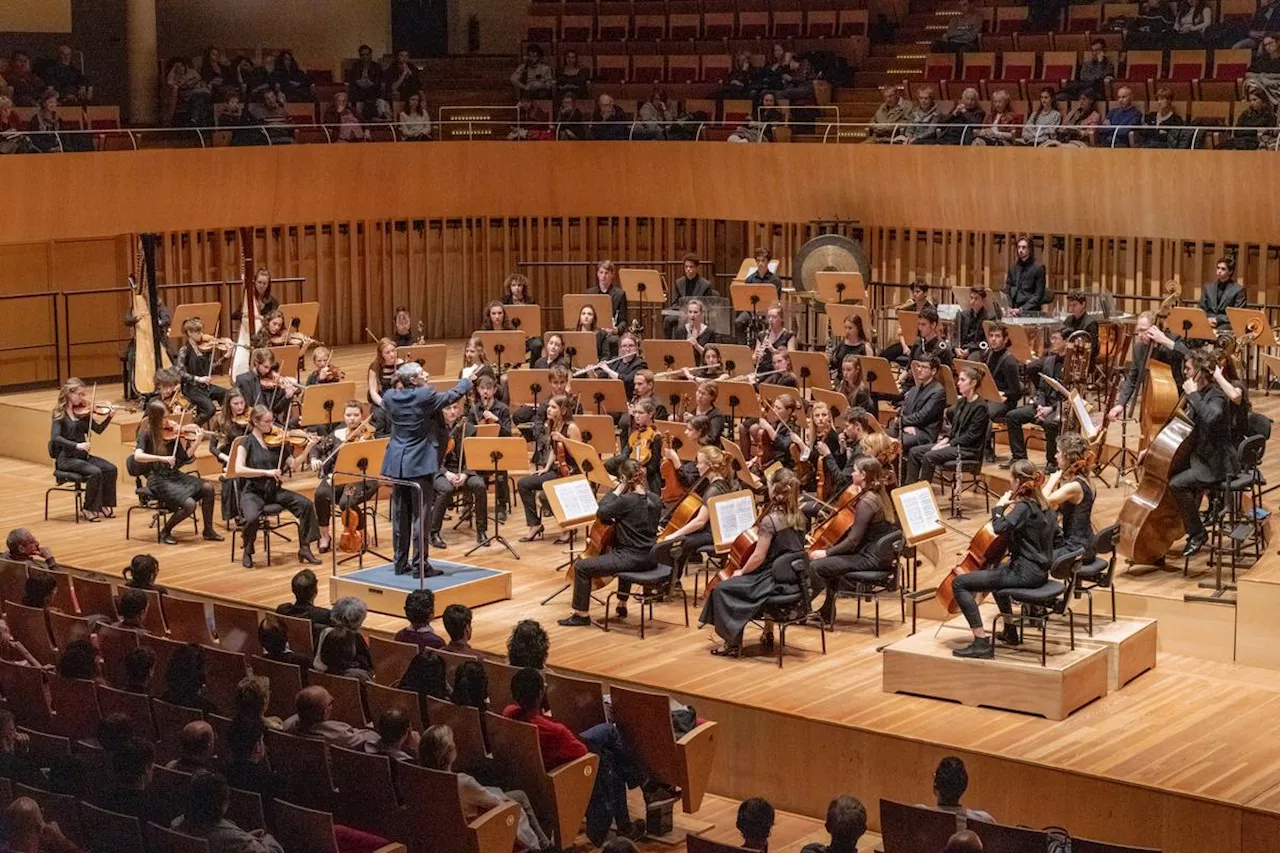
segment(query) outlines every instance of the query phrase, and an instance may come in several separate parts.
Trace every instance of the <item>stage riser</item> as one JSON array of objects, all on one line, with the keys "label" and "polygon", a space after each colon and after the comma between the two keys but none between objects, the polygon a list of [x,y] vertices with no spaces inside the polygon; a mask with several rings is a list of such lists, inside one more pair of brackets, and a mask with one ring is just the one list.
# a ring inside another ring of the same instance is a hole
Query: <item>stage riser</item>
[{"label": "stage riser", "polygon": [[[492,576],[433,590],[436,612],[440,613],[451,604],[462,604],[472,608],[512,598],[512,581],[510,572],[500,572]],[[410,591],[397,588],[378,586],[344,577],[330,577],[330,595],[332,600],[347,596],[352,596],[364,602],[370,611],[400,617],[404,616],[404,603]]]}]

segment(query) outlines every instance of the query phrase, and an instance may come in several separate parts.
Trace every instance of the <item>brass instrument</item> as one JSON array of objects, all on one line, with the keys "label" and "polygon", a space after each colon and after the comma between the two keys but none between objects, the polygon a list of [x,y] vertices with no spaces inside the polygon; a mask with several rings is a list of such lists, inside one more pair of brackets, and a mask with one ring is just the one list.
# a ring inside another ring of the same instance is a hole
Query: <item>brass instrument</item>
[{"label": "brass instrument", "polygon": [[1070,334],[1067,339],[1061,378],[1062,383],[1068,387],[1079,387],[1087,384],[1092,370],[1092,349],[1093,341],[1091,336],[1083,330],[1078,330]]}]

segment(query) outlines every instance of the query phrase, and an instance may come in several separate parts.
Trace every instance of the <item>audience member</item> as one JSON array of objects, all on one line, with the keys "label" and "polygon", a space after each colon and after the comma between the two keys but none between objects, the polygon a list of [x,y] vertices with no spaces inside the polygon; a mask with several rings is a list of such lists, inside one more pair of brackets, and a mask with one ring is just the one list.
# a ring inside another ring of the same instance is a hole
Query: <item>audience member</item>
[{"label": "audience member", "polygon": [[225,88],[232,79],[232,69],[220,50],[213,46],[208,46],[203,54],[199,71],[202,80],[209,89],[212,96],[215,100],[221,99]]},{"label": "audience member", "polygon": [[419,734],[411,729],[409,714],[399,708],[390,708],[380,713],[375,728],[378,738],[365,740],[364,749],[366,753],[387,755],[393,761],[412,763],[419,744]]},{"label": "audience member", "polygon": [[877,109],[872,118],[872,126],[869,131],[867,141],[874,143],[887,143],[892,141],[895,135],[900,133],[900,125],[911,120],[913,109],[909,101],[903,100],[899,86],[890,84],[882,87],[883,102]]},{"label": "audience member", "polygon": [[455,671],[451,694],[451,700],[459,706],[475,708],[482,712],[481,720],[483,725],[483,712],[489,710],[487,673],[482,663],[478,661],[467,661],[460,664]]},{"label": "audience member", "polygon": [[1253,73],[1280,74],[1280,36],[1268,33],[1261,40],[1262,49],[1258,56],[1251,63],[1248,70]]},{"label": "audience member", "polygon": [[25,51],[15,50],[11,55],[5,79],[11,90],[11,98],[17,107],[28,107],[37,106],[49,85],[34,73],[30,57]]},{"label": "audience member", "polygon": [[0,776],[21,784],[42,786],[42,776],[38,764],[29,757],[30,738],[27,734],[18,732],[15,718],[12,712],[6,709],[0,709]]},{"label": "audience member", "polygon": [[[327,669],[324,664],[325,646],[329,638],[341,629],[344,633],[338,633],[335,642],[343,643],[343,650],[348,656],[335,655],[335,660],[350,662],[346,669],[353,670],[362,670],[371,676],[373,670],[372,659],[366,641],[360,632],[368,613],[367,606],[359,599],[347,595],[334,602],[331,612],[332,627],[323,630],[316,641],[316,656],[312,663],[313,667],[322,671]],[[353,671],[351,675],[358,677]]]},{"label": "audience member", "polygon": [[331,106],[325,110],[322,119],[331,141],[342,142],[359,142],[368,140],[369,136],[355,112],[350,108],[347,93],[339,91],[334,94]]},{"label": "audience member", "polygon": [[150,603],[149,598],[145,590],[125,588],[121,590],[117,605],[117,611],[119,618],[115,624],[115,627],[147,631],[146,616]]},{"label": "audience member", "polygon": [[1085,59],[1078,66],[1076,79],[1066,82],[1057,97],[1065,101],[1072,100],[1087,92],[1092,94],[1096,100],[1105,97],[1105,87],[1115,76],[1116,70],[1114,64],[1107,54],[1105,40],[1096,37],[1090,44],[1090,51]]},{"label": "audience member", "polygon": [[661,140],[666,138],[668,124],[672,118],[672,111],[666,99],[665,90],[656,87],[652,92],[650,98],[641,104],[631,138],[639,140]]},{"label": "audience member", "polygon": [[909,118],[910,123],[893,141],[908,144],[917,143],[933,138],[940,118],[937,107],[933,88],[929,86],[919,86],[916,91],[916,104]]},{"label": "audience member", "polygon": [[386,70],[384,74],[384,97],[387,102],[403,101],[412,95],[420,93],[422,88],[420,70],[411,63],[408,50],[401,49],[397,51],[394,61]]},{"label": "audience member", "polygon": [[135,728],[132,718],[123,712],[114,712],[100,718],[95,728],[95,738],[98,744],[106,754],[111,755],[135,737]]},{"label": "audience member", "polygon": [[585,139],[588,135],[584,117],[576,102],[575,97],[572,93],[567,92],[561,96],[560,107],[555,119],[557,139],[569,141]]},{"label": "audience member", "polygon": [[957,0],[957,14],[951,17],[943,37],[940,41],[934,42],[930,49],[941,52],[959,52],[974,51],[978,49],[979,39],[984,27],[984,20],[982,14],[978,12],[970,0]]},{"label": "audience member", "polygon": [[556,76],[555,84],[557,93],[563,98],[566,94],[576,98],[589,98],[590,78],[589,71],[579,65],[577,52],[573,50],[568,50],[564,52],[562,65]]},{"label": "audience member", "polygon": [[[464,820],[471,821],[493,808],[516,801],[522,810],[516,834],[518,844],[529,850],[550,851],[552,844],[541,828],[529,799],[522,790],[504,791],[498,788],[482,786],[475,778],[464,772],[456,772],[459,795],[464,813]],[[429,769],[453,773],[457,750],[452,730],[448,726],[435,725],[429,727],[422,735],[418,750],[418,764]]]},{"label": "audience member", "polygon": [[774,92],[765,92],[761,97],[760,105],[755,115],[737,128],[727,139],[731,142],[773,142],[775,138],[775,127],[783,122],[784,117],[778,106]]},{"label": "audience member", "polygon": [[550,644],[549,636],[538,621],[526,618],[517,623],[510,633],[507,644],[507,661],[510,666],[519,668],[530,667],[541,670],[546,668]]},{"label": "audience member", "polygon": [[811,59],[806,55],[797,61],[793,55],[789,66],[782,75],[782,86],[775,92],[778,98],[786,99],[790,106],[816,104],[814,82],[818,78],[813,68]]},{"label": "audience member", "polygon": [[1125,37],[1126,46],[1130,49],[1162,48],[1167,46],[1174,36],[1173,25],[1177,14],[1172,5],[1164,0],[1140,0],[1138,13],[1135,19],[1129,23]]},{"label": "audience member", "polygon": [[727,77],[723,79],[721,88],[712,94],[712,98],[719,101],[730,99],[745,99],[756,100],[756,84],[760,76],[751,59],[750,51],[740,51],[735,58],[733,67]]},{"label": "audience member", "polygon": [[1167,87],[1160,87],[1156,92],[1156,108],[1145,115],[1142,128],[1136,132],[1140,147],[1174,149],[1190,147],[1191,138],[1190,131],[1181,129],[1185,124],[1185,120],[1173,106],[1173,91]]},{"label": "audience member", "polygon": [[953,834],[948,840],[947,844],[942,853],[983,853],[983,845],[980,837],[972,831],[966,829]]},{"label": "audience member", "polygon": [[434,618],[434,593],[428,589],[411,591],[406,597],[404,607],[405,618],[410,622],[409,626],[398,631],[394,637],[395,642],[412,643],[418,646],[420,650],[426,648],[444,648],[445,642],[432,628],[430,623]]},{"label": "audience member", "polygon": [[556,83],[556,75],[552,68],[545,62],[543,49],[538,44],[530,44],[525,50],[525,61],[519,65],[509,79],[517,91],[517,95],[534,99],[552,98]]},{"label": "audience member", "polygon": [[744,848],[761,853],[767,853],[769,839],[775,820],[775,810],[768,801],[760,797],[753,797],[745,800],[740,804],[737,814],[736,827],[742,836]]},{"label": "audience member", "polygon": [[1277,116],[1274,108],[1261,91],[1250,86],[1247,90],[1247,107],[1237,113],[1236,125],[1226,146],[1239,150],[1273,149],[1277,139]]},{"label": "audience member", "polygon": [[71,147],[69,139],[64,139],[59,135],[63,129],[62,122],[58,110],[58,95],[54,90],[48,89],[39,97],[39,108],[33,115],[28,123],[29,137],[35,147],[40,151],[46,153],[66,150]]},{"label": "audience member", "polygon": [[406,105],[399,115],[399,131],[401,138],[407,141],[427,141],[431,139],[432,127],[430,117],[423,103],[422,95],[419,91],[409,95]]},{"label": "audience member", "polygon": [[612,97],[607,94],[601,94],[597,101],[597,106],[591,117],[591,138],[597,140],[625,140],[629,137],[631,117],[615,105]]},{"label": "audience member", "polygon": [[317,671],[368,681],[372,679],[371,665],[366,667],[361,659],[360,650],[362,639],[358,633],[342,627],[334,627],[325,633],[312,664]]},{"label": "audience member", "polygon": [[867,815],[865,807],[857,798],[847,795],[841,795],[830,802],[826,813],[825,827],[831,838],[830,844],[825,845],[816,842],[806,845],[800,853],[857,853],[857,843],[867,830]]},{"label": "audience member", "polygon": [[1102,119],[1096,109],[1096,98],[1090,90],[1081,93],[1068,113],[1056,140],[1051,141],[1048,145],[1070,145],[1078,147],[1085,147],[1091,144],[1096,136],[1096,128]]},{"label": "audience member", "polygon": [[155,651],[148,647],[141,647],[131,651],[125,656],[124,663],[126,678],[125,691],[149,696],[151,683],[157,663],[157,657]]},{"label": "audience member", "polygon": [[225,817],[230,804],[230,787],[226,778],[216,773],[202,772],[195,775],[188,785],[186,807],[182,816],[173,821],[172,828],[184,834],[205,839],[210,853],[284,853],[283,846],[262,828],[247,833]]},{"label": "audience member", "polygon": [[262,798],[264,808],[269,809],[274,800],[285,796],[288,790],[287,780],[267,767],[263,724],[242,717],[233,722],[226,746],[228,752],[225,769],[228,780],[233,788],[258,793]]},{"label": "audience member", "polygon": [[166,825],[168,818],[162,799],[149,789],[152,781],[155,750],[152,742],[139,736],[119,747],[111,756],[112,776],[99,789],[96,804],[107,810],[135,817],[145,826],[146,822],[154,822],[160,825]]},{"label": "audience member", "polygon": [[383,70],[381,66],[373,57],[372,47],[363,43],[358,49],[358,59],[347,71],[345,77],[349,99],[361,119],[365,121],[372,121],[381,113],[380,103],[386,103],[381,101]]},{"label": "audience member", "polygon": [[966,768],[962,760],[954,756],[949,756],[941,760],[935,771],[933,787],[938,810],[953,813],[956,817],[957,831],[965,830],[967,821],[971,820],[989,823],[995,823],[994,819],[988,812],[967,808],[960,803],[961,799],[967,789],[969,781]]},{"label": "audience member", "polygon": [[88,103],[92,98],[92,89],[87,78],[73,63],[74,52],[71,46],[65,44],[58,46],[56,60],[45,68],[42,75],[45,83],[56,91],[65,102]]},{"label": "audience member", "polygon": [[1020,143],[1035,146],[1044,146],[1056,138],[1055,130],[1062,122],[1062,115],[1054,104],[1055,94],[1053,88],[1045,87],[1040,90],[1037,107],[1028,118],[1023,128]]},{"label": "audience member", "polygon": [[259,641],[266,658],[275,661],[294,664],[305,670],[310,668],[311,658],[305,655],[296,653],[290,648],[287,631],[277,618],[269,616],[264,618],[259,627]]},{"label": "audience member", "polygon": [[204,696],[203,692],[206,681],[205,668],[205,653],[201,646],[191,643],[174,650],[165,673],[166,690],[160,698],[167,703],[210,713],[218,713],[219,709],[211,700]]},{"label": "audience member", "polygon": [[0,557],[12,561],[33,565],[37,565],[37,561],[44,567],[52,569],[57,567],[57,563],[50,549],[41,545],[34,535],[27,528],[15,528],[9,532],[6,538],[5,551]]},{"label": "audience member", "polygon": [[174,106],[173,124],[177,126],[198,127],[208,127],[212,125],[212,97],[210,88],[185,57],[178,56],[171,59],[166,77],[166,84],[170,91]]},{"label": "audience member", "polygon": [[25,579],[23,597],[20,603],[24,607],[44,609],[53,609],[53,599],[57,589],[56,579],[53,575],[45,573],[31,574]]},{"label": "audience member", "polygon": [[294,602],[277,605],[276,612],[282,615],[309,619],[313,624],[313,634],[332,624],[331,613],[329,609],[315,606],[315,601],[318,591],[318,579],[311,569],[303,569],[295,574],[291,581],[291,590],[295,598]]},{"label": "audience member", "polygon": [[229,89],[226,94],[225,102],[215,108],[215,126],[219,128],[231,128],[230,144],[236,147],[266,144],[267,140],[260,130],[252,127],[253,120],[243,102],[241,93],[235,89]]},{"label": "audience member", "polygon": [[278,717],[266,715],[269,706],[270,696],[270,683],[268,677],[253,674],[244,676],[237,684],[234,695],[233,719],[257,722],[268,729],[280,729],[282,722]]},{"label": "audience member", "polygon": [[1174,31],[1178,36],[1169,47],[1178,47],[1188,49],[1202,48],[1206,46],[1206,31],[1212,26],[1214,18],[1213,9],[1203,0],[1182,0],[1173,24]]},{"label": "audience member", "polygon": [[201,770],[212,770],[216,768],[215,747],[215,732],[209,723],[202,721],[193,721],[184,726],[179,735],[180,752],[179,757],[172,760],[166,765],[167,769],[188,773],[194,773]]},{"label": "audience member", "polygon": [[123,570],[122,575],[125,581],[125,587],[134,589],[153,590],[163,595],[168,591],[156,583],[159,571],[159,564],[157,559],[148,554],[140,554],[133,557],[129,566]]},{"label": "audience member", "polygon": [[1243,49],[1256,50],[1266,35],[1273,32],[1280,31],[1280,4],[1275,0],[1261,0],[1253,17],[1243,31],[1237,31],[1238,40],[1231,46],[1236,49]]},{"label": "audience member", "polygon": [[471,647],[473,615],[470,608],[462,604],[452,604],[445,608],[442,619],[445,630],[449,637],[449,642],[443,647],[447,651],[463,654],[474,654],[478,659],[483,657]]},{"label": "audience member", "polygon": [[275,145],[292,143],[294,134],[288,110],[279,93],[272,89],[266,89],[262,94],[262,103],[254,103],[249,105],[249,112],[256,124],[263,126],[271,144]]},{"label": "audience member", "polygon": [[1127,86],[1121,86],[1116,92],[1116,102],[1102,123],[1106,129],[1100,133],[1098,144],[1104,147],[1128,147],[1130,143],[1130,133],[1143,123],[1143,113],[1132,101],[1132,90]]},{"label": "audience member", "polygon": [[283,731],[300,736],[323,740],[333,745],[352,749],[361,750],[367,741],[377,736],[374,731],[357,729],[346,722],[330,719],[333,697],[325,688],[317,686],[304,687],[297,695],[295,705],[296,713],[284,721]]},{"label": "audience member", "polygon": [[6,853],[80,853],[80,849],[65,836],[56,822],[46,821],[39,804],[29,797],[16,797],[5,810],[5,819],[7,827],[7,839],[2,848]]},{"label": "audience member", "polygon": [[100,674],[96,652],[91,642],[82,639],[69,642],[61,651],[61,655],[57,665],[58,676],[65,679],[84,680],[105,683]]},{"label": "audience member", "polygon": [[945,145],[963,145],[972,144],[976,135],[975,128],[985,122],[986,116],[979,104],[979,95],[976,89],[969,87],[964,89],[959,100],[950,114],[941,120],[937,129],[936,144]]},{"label": "audience member", "polygon": [[973,135],[973,145],[1007,146],[1013,144],[1021,123],[1013,111],[1011,99],[1007,91],[1000,89],[992,93],[990,123],[984,126]]},{"label": "audience member", "polygon": [[546,140],[551,138],[550,117],[542,107],[528,96],[520,96],[516,106],[516,121],[507,135],[507,140]]},{"label": "audience member", "polygon": [[284,98],[288,102],[301,102],[314,100],[314,85],[312,79],[300,68],[291,50],[284,50],[275,58],[274,67],[267,77],[269,82]]},{"label": "audience member", "polygon": [[403,690],[407,690],[445,700],[449,699],[447,679],[447,669],[442,658],[430,650],[424,649],[411,659],[404,673],[395,686]]}]

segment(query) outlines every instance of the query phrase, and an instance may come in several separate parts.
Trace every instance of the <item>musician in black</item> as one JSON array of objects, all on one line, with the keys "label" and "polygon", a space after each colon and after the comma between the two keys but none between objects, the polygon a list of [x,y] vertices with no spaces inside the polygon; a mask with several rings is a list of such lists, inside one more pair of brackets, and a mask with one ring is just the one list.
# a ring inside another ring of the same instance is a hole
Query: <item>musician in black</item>
[{"label": "musician in black", "polygon": [[537,441],[542,435],[542,429],[547,417],[546,411],[548,401],[554,397],[566,394],[570,383],[570,371],[565,365],[557,365],[550,368],[548,378],[549,388],[542,388],[539,395],[540,402],[535,406],[527,403],[521,405],[512,415],[512,422],[518,427],[529,424],[529,433],[527,437]]},{"label": "musician in black", "polygon": [[308,375],[304,384],[308,387],[319,384],[329,384],[341,381],[343,374],[332,362],[333,354],[327,346],[319,345],[312,352],[311,357],[314,368]]},{"label": "musician in black", "polygon": [[[509,406],[497,397],[498,384],[491,376],[480,376],[476,383],[477,402],[466,412],[466,419],[475,427],[482,424],[498,425],[498,437],[509,437],[513,435],[513,418]],[[509,481],[506,472],[498,472],[496,486],[497,513],[500,522],[505,522],[508,507],[510,503]]]},{"label": "musician in black", "polygon": [[605,461],[606,472],[619,477],[622,465],[627,459],[633,459],[644,469],[649,489],[660,494],[663,482],[661,471],[663,437],[654,426],[655,412],[654,399],[650,396],[634,400],[629,407],[630,428],[627,439],[622,442],[621,452]]},{"label": "musician in black", "polygon": [[1000,308],[989,303],[989,291],[983,285],[972,285],[969,294],[969,308],[959,313],[956,318],[954,347],[956,356],[964,359],[979,360],[978,351],[987,340],[987,336],[985,324],[989,321],[998,320],[1001,316]]},{"label": "musician in black", "polygon": [[1016,247],[1017,259],[1008,269],[1005,282],[1005,292],[1010,304],[1009,316],[1039,316],[1042,306],[1050,300],[1047,290],[1047,279],[1045,265],[1036,260],[1032,240],[1028,235],[1017,238]]},{"label": "musician in black", "polygon": [[731,460],[719,447],[703,446],[697,451],[694,471],[697,477],[686,488],[698,487],[698,494],[702,504],[697,513],[683,526],[672,532],[668,539],[680,542],[681,553],[677,567],[678,571],[682,571],[689,558],[713,544],[708,503],[712,498],[732,492],[738,486],[732,474]]},{"label": "musician in black", "polygon": [[[771,284],[775,287],[777,298],[781,299],[783,283],[780,277],[769,268],[771,260],[771,252],[768,247],[762,246],[755,250],[754,255],[756,267],[743,281],[747,284]],[[749,311],[741,311],[735,317],[734,323],[740,339],[745,342],[750,342],[753,323],[757,322],[758,316]]]},{"label": "musician in black", "polygon": [[[1042,491],[1044,476],[1036,466],[1026,460],[1020,460],[1011,468],[1013,489],[1000,498],[992,512],[992,527],[996,535],[1006,537],[1008,544],[1008,559],[993,567],[953,577],[952,588],[955,599],[972,631],[974,639],[970,645],[952,651],[956,657],[994,659],[994,646],[984,627],[976,598],[978,594],[1010,589],[1035,588],[1046,584],[1053,557],[1054,541],[1058,531],[1057,516]],[[1003,642],[1014,646],[1021,641],[1015,625],[1007,624],[998,637]],[[995,598],[1001,614],[1012,615],[1012,603],[1007,596],[997,594]]]},{"label": "musician in black", "polygon": [[[922,279],[916,278],[909,286],[910,300],[896,309],[921,313],[927,308],[937,309],[936,303],[928,296],[929,290],[928,284]],[[893,363],[904,365],[908,364],[909,349],[900,335],[898,341],[882,350],[880,356]]]},{"label": "musician in black", "polygon": [[1069,339],[1074,332],[1081,331],[1087,333],[1091,340],[1091,355],[1093,359],[1097,358],[1100,343],[1099,326],[1097,319],[1090,316],[1087,312],[1087,303],[1084,291],[1074,290],[1069,292],[1066,299],[1068,312],[1063,321],[1062,329],[1065,338]]},{"label": "musician in black", "polygon": [[173,364],[181,376],[183,393],[195,408],[195,423],[203,425],[208,423],[225,397],[225,389],[213,383],[211,379],[213,373],[227,357],[228,353],[215,347],[204,350],[200,345],[204,337],[204,324],[199,317],[191,317],[183,323],[184,341]]},{"label": "musician in black", "polygon": [[463,402],[458,400],[440,410],[443,426],[441,431],[447,436],[439,468],[434,478],[434,499],[431,518],[430,543],[432,548],[443,549],[448,547],[440,535],[446,510],[454,493],[464,489],[470,494],[477,542],[482,543],[487,537],[488,513],[486,485],[484,479],[474,470],[463,467],[463,440],[476,434],[476,425],[467,417],[463,417]]},{"label": "musician in black", "polygon": [[1010,461],[1001,463],[999,468],[1008,469],[1017,461],[1027,459],[1027,447],[1024,426],[1034,421],[1043,426],[1047,467],[1050,473],[1056,469],[1056,450],[1060,427],[1061,395],[1039,377],[1046,376],[1060,381],[1065,355],[1065,344],[1062,331],[1056,328],[1050,335],[1050,349],[1043,359],[1031,365],[1031,370],[1036,377],[1036,394],[1030,404],[1012,409],[1006,413],[1005,420],[1011,455]]},{"label": "musician in black", "polygon": [[[681,307],[682,300],[704,297],[719,296],[711,282],[700,274],[700,259],[696,253],[687,253],[683,259],[683,269],[684,275],[676,279],[672,290],[671,305],[674,309]],[[675,338],[677,327],[682,325],[677,317],[666,317],[664,321],[664,333],[666,338],[671,339]]]},{"label": "musician in black", "polygon": [[[504,303],[494,299],[485,308],[480,327],[480,331],[510,331],[519,329],[516,321],[509,317]],[[532,366],[536,366],[542,354],[544,343],[542,337],[526,335],[525,348],[528,358],[528,363]]]},{"label": "musician in black", "polygon": [[698,382],[694,396],[693,406],[685,408],[682,418],[687,422],[698,416],[705,417],[708,422],[708,443],[719,446],[726,423],[725,417],[717,407],[719,389],[714,380],[703,380]]},{"label": "musician in black", "polygon": [[319,540],[319,531],[314,503],[301,494],[282,487],[283,472],[293,466],[293,456],[288,448],[269,447],[266,442],[274,424],[272,411],[264,405],[255,405],[250,416],[251,429],[238,447],[238,454],[234,462],[239,481],[238,487],[244,546],[242,564],[246,568],[254,568],[253,556],[261,517],[265,506],[275,504],[292,513],[297,518],[299,531],[297,557],[300,562],[317,565],[321,562],[310,552],[310,543]]},{"label": "musician in black", "polygon": [[1198,305],[1207,315],[1209,324],[1216,330],[1230,330],[1231,326],[1226,311],[1227,307],[1246,308],[1246,296],[1243,285],[1234,280],[1236,263],[1234,255],[1220,257],[1215,266],[1215,279],[1204,285]]},{"label": "musician in black", "polygon": [[611,364],[603,361],[594,366],[594,374],[596,378],[618,379],[622,381],[627,399],[631,400],[635,393],[635,376],[639,371],[648,369],[648,365],[640,354],[638,339],[629,332],[625,332],[616,341],[618,360]]},{"label": "musician in black", "polygon": [[1018,360],[1009,347],[1008,329],[1002,321],[994,321],[989,325],[988,338],[988,349],[983,360],[1002,399],[987,403],[990,419],[995,422],[1003,421],[1008,412],[1019,405],[1022,391]]},{"label": "musician in black", "polygon": [[[590,625],[589,611],[594,578],[644,570],[654,566],[653,547],[656,542],[661,506],[660,496],[648,490],[644,468],[633,459],[626,459],[619,468],[619,482],[616,488],[601,499],[597,514],[598,523],[613,525],[613,545],[602,555],[577,559],[574,568],[572,615],[558,621],[560,626],[575,627]],[[620,580],[618,587],[618,602],[615,613],[619,619],[626,618],[630,584]]]},{"label": "musician in black", "polygon": [[[332,541],[331,530],[333,510],[335,502],[341,512],[360,506],[375,495],[379,488],[378,471],[369,471],[369,480],[351,482],[335,486],[332,482],[339,448],[352,438],[352,434],[365,419],[359,400],[350,400],[344,405],[342,426],[337,427],[332,434],[318,441],[308,453],[309,467],[320,476],[321,481],[313,494],[319,530],[319,552],[326,553],[330,550]],[[359,531],[365,528],[365,518],[361,512],[358,524]],[[370,438],[374,432],[371,422],[366,428]],[[352,470],[343,473],[358,473]]]},{"label": "musician in black", "polygon": [[981,459],[989,424],[988,405],[979,397],[978,390],[982,376],[979,368],[965,367],[956,375],[957,397],[956,403],[944,413],[944,434],[931,445],[923,443],[913,444],[908,451],[904,465],[903,484],[910,484],[920,480],[931,481],[936,467],[953,464],[957,461],[973,461]]},{"label": "musician in black", "polygon": [[167,411],[163,403],[155,399],[147,405],[145,424],[137,432],[133,460],[140,463],[148,488],[155,500],[172,513],[159,533],[159,542],[170,545],[179,544],[172,531],[194,514],[198,506],[202,512],[203,538],[207,541],[224,541],[214,527],[213,515],[215,496],[213,484],[193,474],[182,472],[181,468],[194,461],[196,444],[202,432],[187,429],[171,438],[165,437]]},{"label": "musician in black", "polygon": [[[681,459],[673,442],[663,442],[662,457],[676,467],[676,478],[683,488],[690,488],[702,475],[694,461]],[[710,420],[705,416],[693,416],[686,420],[683,441],[685,446],[700,448],[714,445],[710,438]]]},{"label": "musician in black", "polygon": [[775,304],[768,309],[765,314],[766,325],[754,350],[755,373],[767,373],[773,363],[773,354],[780,351],[795,351],[798,345],[793,331],[785,327],[784,318],[784,311],[781,305]]},{"label": "musician in black", "polygon": [[611,300],[611,317],[598,319],[599,328],[606,333],[603,346],[600,352],[601,358],[609,358],[619,353],[620,335],[626,328],[628,309],[628,299],[626,294],[616,281],[617,266],[611,259],[599,262],[596,273],[596,281],[588,287],[587,293],[609,295]]},{"label": "musician in black", "polygon": [[53,409],[48,452],[55,461],[55,470],[71,473],[83,478],[85,491],[82,514],[86,521],[95,522],[102,517],[113,518],[116,501],[117,467],[108,460],[91,454],[90,430],[97,435],[105,432],[113,419],[113,411],[102,415],[91,410],[91,395],[83,382],[77,378],[71,378],[61,389]]},{"label": "musician in black", "polygon": [[1155,313],[1149,311],[1140,314],[1136,321],[1135,334],[1129,366],[1120,389],[1117,401],[1109,414],[1109,420],[1119,420],[1136,391],[1141,388],[1151,359],[1169,364],[1175,377],[1183,374],[1183,362],[1190,357],[1190,350],[1182,337],[1169,335],[1157,325]]},{"label": "musician in black", "polygon": [[[917,339],[910,347],[904,348],[907,355],[905,360],[899,359],[899,364],[909,365],[923,357],[936,357],[940,364],[953,365],[954,352],[941,337],[941,323],[936,309],[926,307],[920,312],[917,319]],[[915,383],[913,371],[906,371],[900,377],[900,386],[904,393]],[[900,342],[905,344],[905,339],[900,337]]]},{"label": "musician in black", "polygon": [[264,406],[271,412],[276,423],[286,426],[294,398],[300,395],[301,388],[297,382],[289,378],[280,376],[278,366],[271,350],[265,347],[254,349],[250,355],[249,369],[235,378],[235,384],[251,407]]},{"label": "musician in black", "polygon": [[843,321],[843,331],[841,337],[833,341],[828,352],[829,369],[833,381],[837,380],[842,365],[848,356],[868,356],[873,355],[861,315],[850,312]]},{"label": "musician in black", "polygon": [[862,363],[857,355],[847,355],[841,364],[840,371],[835,390],[844,396],[850,406],[863,409],[874,414],[878,413],[878,403],[870,389],[870,385],[863,373]]},{"label": "musician in black", "polygon": [[396,307],[394,317],[394,327],[393,334],[389,338],[397,347],[414,345],[415,340],[412,334],[412,321],[408,309],[404,307]]},{"label": "musician in black", "polygon": [[1233,414],[1230,402],[1213,377],[1215,365],[1212,356],[1197,352],[1184,362],[1184,386],[1186,414],[1194,425],[1191,456],[1186,468],[1169,478],[1169,489],[1177,501],[1187,535],[1183,556],[1191,556],[1199,552],[1207,540],[1207,534],[1198,508],[1206,488],[1218,487],[1236,471],[1235,443],[1231,442]]},{"label": "musician in black", "polygon": [[936,377],[940,365],[936,355],[922,355],[911,362],[914,384],[906,393],[896,422],[890,429],[891,436],[900,439],[904,455],[917,446],[930,447],[936,440],[940,429],[946,402],[946,391]]},{"label": "musician in black", "polygon": [[570,360],[567,354],[564,340],[561,334],[554,331],[545,338],[541,355],[534,363],[533,368],[538,369],[551,369],[557,366],[563,366],[567,368],[570,366]]}]

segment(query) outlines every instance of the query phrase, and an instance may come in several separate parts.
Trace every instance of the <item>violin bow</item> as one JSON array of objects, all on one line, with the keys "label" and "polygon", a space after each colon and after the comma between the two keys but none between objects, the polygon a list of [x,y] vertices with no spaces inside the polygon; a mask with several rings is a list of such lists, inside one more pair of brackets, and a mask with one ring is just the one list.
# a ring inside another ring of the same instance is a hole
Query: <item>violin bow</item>
[{"label": "violin bow", "polygon": [[97,384],[95,381],[91,393],[91,401],[88,416],[88,428],[86,434],[86,444],[90,445],[86,452],[91,452],[93,429],[93,418],[96,407],[96,396]]}]

